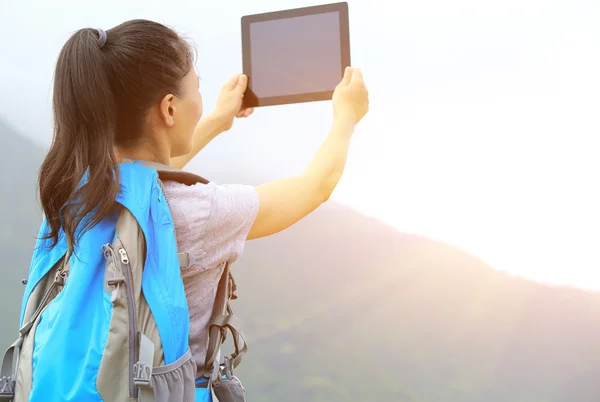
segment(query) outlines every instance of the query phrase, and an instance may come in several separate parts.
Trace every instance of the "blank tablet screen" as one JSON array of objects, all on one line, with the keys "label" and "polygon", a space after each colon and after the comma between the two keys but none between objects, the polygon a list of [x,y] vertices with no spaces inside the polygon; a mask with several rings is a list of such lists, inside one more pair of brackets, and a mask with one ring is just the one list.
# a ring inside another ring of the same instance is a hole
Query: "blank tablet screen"
[{"label": "blank tablet screen", "polygon": [[242,31],[244,71],[249,77],[249,92],[253,103],[248,106],[257,106],[331,99],[331,94],[341,79],[344,68],[350,65],[348,11],[346,2],[333,4],[247,16],[242,18]]},{"label": "blank tablet screen", "polygon": [[341,56],[339,26],[339,12],[327,13],[252,23],[250,25],[251,59],[253,89],[258,98],[326,91],[330,90],[338,84],[341,78],[340,62]]}]

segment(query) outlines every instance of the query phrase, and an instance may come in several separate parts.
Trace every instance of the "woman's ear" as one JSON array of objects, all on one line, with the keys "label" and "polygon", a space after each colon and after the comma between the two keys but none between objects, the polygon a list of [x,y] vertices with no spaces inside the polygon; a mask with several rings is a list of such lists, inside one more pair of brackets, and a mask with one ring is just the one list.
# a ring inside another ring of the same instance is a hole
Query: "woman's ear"
[{"label": "woman's ear", "polygon": [[160,103],[160,115],[161,119],[168,127],[172,127],[174,124],[174,116],[176,111],[175,102],[175,95],[169,94],[163,97]]}]

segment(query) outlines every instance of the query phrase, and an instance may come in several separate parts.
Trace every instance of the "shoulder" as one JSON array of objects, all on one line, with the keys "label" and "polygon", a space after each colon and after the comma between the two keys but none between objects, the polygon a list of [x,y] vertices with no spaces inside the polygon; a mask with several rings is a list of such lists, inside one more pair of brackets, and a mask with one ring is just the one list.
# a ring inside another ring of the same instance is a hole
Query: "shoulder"
[{"label": "shoulder", "polygon": [[198,183],[193,185],[188,185],[175,181],[167,180],[162,182],[165,192],[171,194],[175,196],[179,196],[186,197],[190,195],[212,196],[215,190],[218,186],[217,184],[210,182],[207,184]]},{"label": "shoulder", "polygon": [[201,261],[203,266],[213,266],[221,264],[226,261],[232,263],[240,256],[243,250],[245,241],[258,212],[259,204],[258,194],[253,186],[233,184],[197,184],[190,186],[175,182],[164,182],[165,195],[168,201],[182,247],[196,249],[200,246],[199,254],[204,256]]},{"label": "shoulder", "polygon": [[192,197],[196,200],[201,199],[216,199],[222,201],[233,200],[237,200],[239,197],[258,200],[258,194],[253,186],[242,184],[218,184],[211,182],[204,184],[200,183],[189,186],[185,184],[169,180],[162,183],[166,194],[175,199],[188,199]]},{"label": "shoulder", "polygon": [[201,184],[187,185],[172,181],[167,181],[163,183],[164,190],[171,209],[183,210],[192,213],[197,214],[202,210],[202,215],[210,215],[211,220],[215,220],[221,222],[231,220],[235,221],[238,216],[242,215],[247,217],[253,218],[258,208],[259,202],[258,194],[253,186],[236,184],[218,184],[211,182],[207,184]]},{"label": "shoulder", "polygon": [[212,201],[216,200],[221,202],[246,200],[251,201],[258,201],[258,195],[254,187],[249,185],[231,184],[218,184],[211,182],[204,184],[200,183],[192,185],[188,185],[173,181],[164,181],[163,185],[166,195],[172,198],[168,201],[191,200],[198,201],[203,199]]}]

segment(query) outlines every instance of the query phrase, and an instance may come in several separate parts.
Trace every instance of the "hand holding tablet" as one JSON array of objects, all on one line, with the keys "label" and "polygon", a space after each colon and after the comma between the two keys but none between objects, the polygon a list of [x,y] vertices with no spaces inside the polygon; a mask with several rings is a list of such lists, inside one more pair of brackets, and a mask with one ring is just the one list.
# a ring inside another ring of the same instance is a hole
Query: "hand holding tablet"
[{"label": "hand holding tablet", "polygon": [[245,16],[241,19],[242,27],[243,71],[248,77],[248,84],[244,97],[244,107],[252,107],[327,100],[331,100],[334,90],[341,80],[346,67],[350,66],[348,4],[339,3]]},{"label": "hand holding tablet", "polygon": [[360,69],[347,67],[342,80],[337,86],[334,91],[332,101],[333,99],[334,118],[339,121],[342,120],[354,126],[367,114],[369,107],[368,91],[364,82]]}]

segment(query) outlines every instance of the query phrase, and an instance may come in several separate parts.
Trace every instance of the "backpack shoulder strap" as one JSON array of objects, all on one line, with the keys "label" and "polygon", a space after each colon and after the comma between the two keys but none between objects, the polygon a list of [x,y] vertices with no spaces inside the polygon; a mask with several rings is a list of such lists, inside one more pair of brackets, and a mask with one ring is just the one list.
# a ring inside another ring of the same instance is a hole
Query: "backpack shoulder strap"
[{"label": "backpack shoulder strap", "polygon": [[[175,181],[189,186],[197,184],[207,184],[210,182],[203,177],[190,172],[187,172],[170,166],[155,162],[140,161],[139,164],[146,167],[151,168],[157,171],[161,181]],[[125,158],[123,163],[134,163],[132,159]]]},{"label": "backpack shoulder strap", "polygon": [[[207,184],[210,182],[203,177],[190,172],[186,172],[176,168],[156,162],[140,161],[140,165],[151,168],[157,171],[160,181],[173,181],[190,186],[197,184]],[[190,266],[194,257],[184,252],[178,253],[179,264],[181,268],[186,268]],[[133,160],[125,158],[123,163],[133,163]]]},{"label": "backpack shoulder strap", "polygon": [[[203,376],[216,385],[221,381],[221,375],[225,375],[227,378],[231,379],[234,370],[240,363],[248,348],[246,340],[241,330],[241,323],[233,311],[230,304],[231,301],[237,299],[236,289],[236,285],[228,263],[226,263],[218,286],[214,304],[213,314],[209,323],[209,341],[205,360]],[[227,331],[231,332],[233,340],[234,351],[231,355],[224,358],[224,364],[220,365],[219,356],[220,349],[226,338]]]},{"label": "backpack shoulder strap", "polygon": [[[39,282],[30,296],[26,307],[23,324],[19,331],[19,337],[6,351],[3,358],[0,369],[0,400],[12,401],[15,395],[17,377],[19,372],[19,363],[21,359],[21,350],[25,349],[31,357],[33,343],[23,342],[27,336],[37,323],[39,318],[44,310],[62,289],[64,285],[69,272],[69,267],[68,263],[70,254],[68,251],[43,278],[43,282]],[[54,280],[50,283],[51,275],[54,275]]]},{"label": "backpack shoulder strap", "polygon": [[[233,371],[240,363],[248,348],[246,340],[240,329],[241,326],[239,320],[231,308],[230,301],[237,299],[235,282],[230,270],[229,264],[225,264],[224,271],[220,279],[216,294],[212,317],[209,323],[209,341],[205,363],[203,376],[209,379],[210,384],[220,382],[221,374],[231,377]],[[198,175],[162,164],[153,162],[139,161],[140,165],[154,169],[158,172],[160,181],[172,180],[190,186],[200,183],[209,184],[208,180]],[[227,331],[231,332],[235,350],[230,356],[226,357],[222,367],[219,361],[219,355],[220,349],[226,338]],[[182,268],[188,266],[190,256],[186,253],[178,253],[179,263]],[[130,159],[126,158],[123,163],[135,163]]]}]

